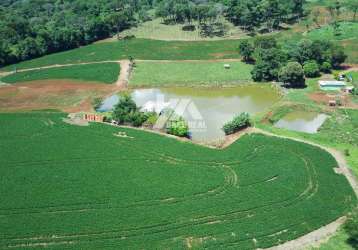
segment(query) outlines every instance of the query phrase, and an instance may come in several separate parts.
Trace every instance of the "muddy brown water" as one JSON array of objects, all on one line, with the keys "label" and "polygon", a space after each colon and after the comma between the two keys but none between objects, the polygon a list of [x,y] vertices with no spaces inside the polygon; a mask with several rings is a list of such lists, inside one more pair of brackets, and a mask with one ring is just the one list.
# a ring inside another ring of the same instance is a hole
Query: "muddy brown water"
[{"label": "muddy brown water", "polygon": [[[280,95],[276,89],[269,85],[246,85],[239,87],[215,88],[210,88],[200,87],[196,88],[188,87],[162,88],[136,89],[131,92],[133,98],[137,105],[148,111],[154,110],[159,113],[163,108],[168,107],[175,109],[176,113],[183,116],[189,125],[191,136],[194,141],[205,142],[213,142],[224,138],[224,133],[221,128],[225,123],[231,120],[234,116],[243,112],[247,112],[253,115],[265,110],[275,103],[280,100]],[[110,111],[119,100],[118,96],[114,95],[106,99],[99,111]]]}]

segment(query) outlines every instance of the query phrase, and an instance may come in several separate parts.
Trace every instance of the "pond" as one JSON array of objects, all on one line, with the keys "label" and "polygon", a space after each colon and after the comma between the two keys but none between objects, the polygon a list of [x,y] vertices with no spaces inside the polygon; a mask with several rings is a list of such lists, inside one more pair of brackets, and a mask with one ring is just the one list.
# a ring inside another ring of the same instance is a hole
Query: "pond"
[{"label": "pond", "polygon": [[278,121],[275,125],[275,127],[302,132],[309,133],[317,133],[319,128],[323,125],[328,116],[324,114],[314,113],[316,112],[297,111],[295,111],[288,114]]},{"label": "pond", "polygon": [[[196,141],[205,142],[212,142],[222,139],[225,135],[221,129],[224,124],[229,121],[236,115],[242,112],[247,112],[253,115],[268,108],[280,99],[279,91],[268,85],[246,85],[241,87],[213,88],[198,88],[186,87],[164,88],[138,89],[133,90],[131,94],[137,105],[148,111],[155,110],[158,114],[164,107],[169,107],[175,109],[176,113],[183,116],[189,125],[192,139]],[[109,111],[119,100],[118,96],[113,96],[105,100],[99,111]]]}]

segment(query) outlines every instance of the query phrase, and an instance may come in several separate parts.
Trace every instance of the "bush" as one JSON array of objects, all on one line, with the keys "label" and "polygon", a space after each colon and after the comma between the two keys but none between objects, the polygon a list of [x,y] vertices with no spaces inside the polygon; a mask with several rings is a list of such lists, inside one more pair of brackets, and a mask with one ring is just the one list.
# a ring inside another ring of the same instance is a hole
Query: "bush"
[{"label": "bush", "polygon": [[328,62],[323,62],[323,63],[320,68],[321,71],[325,73],[330,73],[332,69],[332,65]]},{"label": "bush", "polygon": [[344,226],[345,231],[346,231],[349,236],[348,242],[355,250],[358,246],[358,213],[356,209],[348,218]]},{"label": "bush", "polygon": [[157,113],[153,112],[149,112],[151,113],[147,113],[147,117],[148,117],[146,121],[143,124],[143,126],[150,128],[154,128],[153,127],[156,123],[158,119],[158,117]]},{"label": "bush", "polygon": [[290,62],[284,67],[282,67],[279,73],[279,80],[283,82],[285,84],[291,87],[296,88],[305,87],[305,81],[303,69],[301,65],[297,62]]},{"label": "bush", "polygon": [[140,111],[136,104],[132,99],[130,95],[126,94],[125,94],[121,96],[121,97],[118,104],[115,107],[113,113],[113,119],[119,123],[120,124],[129,124],[133,126],[137,127],[141,126],[147,119],[148,117],[145,112],[140,112]]},{"label": "bush", "polygon": [[182,117],[178,116],[174,118],[169,120],[166,125],[167,133],[170,134],[181,137],[188,137],[189,133],[189,128],[187,122]]},{"label": "bush", "polygon": [[232,121],[229,122],[224,125],[223,128],[222,128],[226,135],[229,135],[237,132],[240,130],[250,126],[251,125],[250,118],[249,114],[245,112],[239,115],[235,116]]},{"label": "bush", "polygon": [[95,111],[97,111],[101,106],[103,101],[102,98],[96,97],[98,98],[94,98],[92,102],[92,105]]},{"label": "bush", "polygon": [[181,137],[188,137],[189,135],[189,127],[187,123],[184,118],[176,114],[174,110],[170,108],[164,108],[160,114],[160,115],[163,120],[166,120],[165,126],[166,130],[166,133]]},{"label": "bush", "polygon": [[304,69],[304,73],[306,77],[316,77],[320,76],[320,72],[319,65],[314,61],[310,61],[305,63],[303,69]]}]

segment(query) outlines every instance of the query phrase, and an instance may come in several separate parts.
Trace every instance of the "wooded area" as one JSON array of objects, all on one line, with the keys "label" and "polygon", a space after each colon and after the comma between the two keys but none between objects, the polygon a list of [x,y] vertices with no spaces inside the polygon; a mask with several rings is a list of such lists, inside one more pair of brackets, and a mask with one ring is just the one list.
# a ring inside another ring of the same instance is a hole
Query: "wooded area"
[{"label": "wooded area", "polygon": [[192,23],[196,21],[199,29],[209,32],[212,25],[220,25],[217,18],[225,18],[244,29],[249,30],[264,28],[269,31],[279,28],[282,23],[291,21],[303,15],[303,5],[306,0],[246,0],[242,1],[234,0],[110,0],[103,1],[87,0],[32,0],[26,1],[6,0],[0,2],[0,66],[34,58],[47,54],[66,50],[89,44],[95,41],[106,38],[128,28],[150,19],[149,12],[154,10],[156,16],[162,18],[165,23],[188,23],[188,28],[193,27]]}]

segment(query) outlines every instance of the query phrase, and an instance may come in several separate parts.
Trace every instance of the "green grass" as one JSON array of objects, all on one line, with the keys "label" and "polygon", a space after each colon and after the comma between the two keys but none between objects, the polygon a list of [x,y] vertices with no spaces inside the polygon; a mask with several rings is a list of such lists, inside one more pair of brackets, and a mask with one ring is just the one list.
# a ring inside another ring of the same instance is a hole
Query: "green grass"
[{"label": "green grass", "polygon": [[120,71],[120,67],[118,63],[103,63],[99,64],[93,64],[77,65],[61,67],[44,69],[34,70],[22,72],[14,73],[3,78],[0,80],[6,83],[17,83],[22,82],[42,80],[53,79],[64,79],[95,82],[107,83],[108,84],[114,83],[117,79]]},{"label": "green grass", "polygon": [[[336,174],[333,169],[338,165],[332,156],[318,148],[298,142],[255,134],[245,136],[225,150],[215,150],[136,130],[120,128],[93,123],[88,127],[80,127],[62,123],[63,113],[36,113],[0,114],[0,154],[1,198],[0,209],[1,223],[0,248],[39,248],[44,245],[51,249],[182,249],[190,246],[213,249],[244,249],[265,248],[299,237],[332,221],[349,211],[356,202],[355,195],[344,176]],[[128,137],[114,136],[120,131],[125,132]]]},{"label": "green grass", "polygon": [[308,33],[308,37],[315,40],[323,40],[321,39],[328,40],[332,40],[334,41],[339,40],[343,40],[355,38],[358,38],[358,23],[350,22],[341,22],[339,31],[340,29],[339,35],[336,36],[332,25],[327,25],[322,27],[318,29],[316,29]]},{"label": "green grass", "polygon": [[[142,62],[138,62],[132,76],[130,83],[133,86],[151,86],[174,85],[196,85],[200,84],[207,85],[216,85],[240,83],[252,81],[251,74],[252,66],[241,62],[230,62],[226,63],[220,62],[176,62],[164,63]],[[223,68],[225,64],[230,64],[231,68],[227,69]]]},{"label": "green grass", "polygon": [[329,239],[329,241],[324,243],[317,248],[311,248],[310,250],[320,249],[321,250],[354,250],[354,248],[350,245],[347,242],[348,238],[349,238],[345,231],[342,229],[340,229],[336,234]]},{"label": "green grass", "polygon": [[[175,24],[167,25],[163,23],[161,18],[157,18],[150,21],[141,24],[137,27],[134,27],[128,30],[126,30],[120,33],[121,37],[130,36],[134,36],[137,38],[155,39],[162,40],[202,40],[225,39],[235,39],[247,37],[243,31],[239,27],[235,27],[232,23],[228,22],[226,19],[222,18],[221,22],[224,24],[225,30],[223,36],[216,36],[208,37],[202,36],[198,30],[190,31],[183,31],[184,24]],[[117,39],[115,37],[109,40],[113,40]]]},{"label": "green grass", "polygon": [[106,42],[93,44],[69,51],[53,54],[36,59],[9,66],[1,70],[12,71],[15,67],[19,69],[28,68],[59,64],[63,64],[114,60],[127,59],[131,56],[135,59],[171,60],[197,59],[200,60],[215,59],[240,58],[238,50],[239,41],[235,40],[211,41],[196,41],[192,42],[176,41],[165,41],[142,39],[131,39],[112,42]]}]

